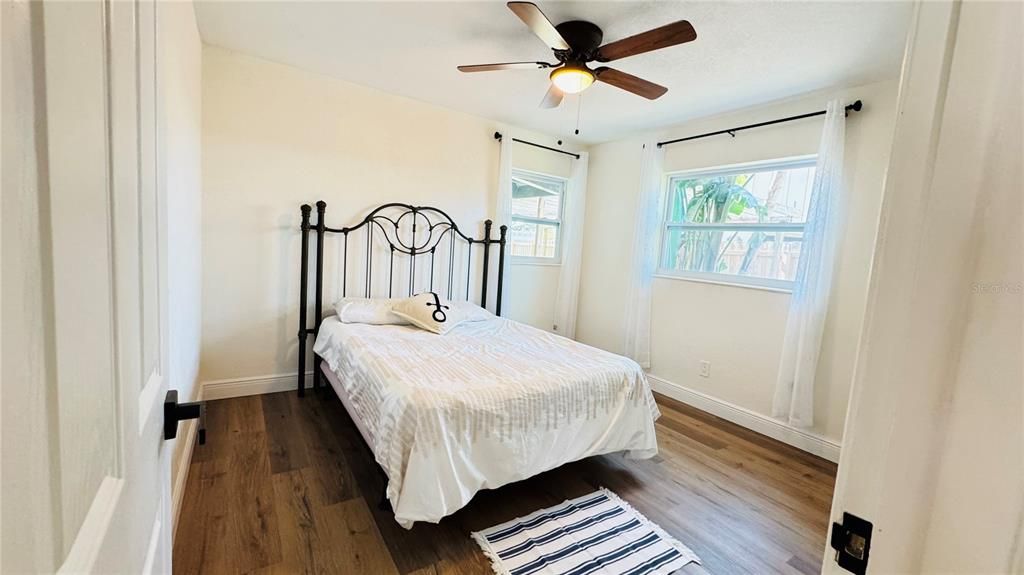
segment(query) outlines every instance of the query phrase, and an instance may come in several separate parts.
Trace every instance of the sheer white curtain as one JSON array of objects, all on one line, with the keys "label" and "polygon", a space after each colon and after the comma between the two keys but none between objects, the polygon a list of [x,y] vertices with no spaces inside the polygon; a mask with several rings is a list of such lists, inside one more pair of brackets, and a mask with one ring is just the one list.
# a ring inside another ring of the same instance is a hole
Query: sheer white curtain
[{"label": "sheer white curtain", "polygon": [[500,141],[498,179],[498,189],[494,228],[496,233],[502,225],[508,226],[508,230],[504,268],[502,272],[505,284],[502,295],[501,308],[505,316],[509,310],[509,301],[512,290],[507,288],[510,281],[511,220],[512,208],[512,166],[513,140],[512,135],[506,132]]},{"label": "sheer white curtain", "polygon": [[578,298],[582,252],[588,167],[589,163],[588,153],[581,152],[578,159],[574,159],[571,174],[563,200],[563,211],[561,231],[562,255],[555,306],[554,331],[566,337],[574,339],[578,304]]},{"label": "sheer white curtain", "polygon": [[652,140],[644,144],[641,168],[640,189],[629,274],[630,282],[627,294],[625,353],[645,369],[650,368],[651,285],[658,261],[661,215],[661,207],[663,199],[662,186],[664,175],[664,151]]},{"label": "sheer white curtain", "polygon": [[826,320],[836,254],[838,213],[842,194],[845,132],[845,109],[842,101],[834,100],[828,103],[819,150],[794,288],[791,299],[783,346],[783,350],[773,403],[773,416],[780,418],[797,427],[810,427],[813,423],[814,383],[824,325]]}]

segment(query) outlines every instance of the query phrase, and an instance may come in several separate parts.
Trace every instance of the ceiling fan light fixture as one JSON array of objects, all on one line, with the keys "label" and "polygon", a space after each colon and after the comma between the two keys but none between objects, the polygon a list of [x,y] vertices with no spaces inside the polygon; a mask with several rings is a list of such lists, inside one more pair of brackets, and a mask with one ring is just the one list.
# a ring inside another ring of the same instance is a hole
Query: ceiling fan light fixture
[{"label": "ceiling fan light fixture", "polygon": [[529,1],[510,1],[506,5],[531,31],[550,48],[557,63],[537,61],[458,66],[458,70],[465,73],[498,70],[531,69],[550,69],[550,85],[540,105],[541,108],[555,108],[560,105],[565,94],[579,94],[598,81],[650,100],[654,100],[667,93],[667,88],[613,68],[601,66],[592,71],[587,65],[596,62],[605,63],[694,41],[698,36],[689,21],[681,20],[603,45],[604,34],[600,27],[589,21],[571,20],[555,25],[544,14],[537,5]]},{"label": "ceiling fan light fixture", "polygon": [[571,94],[577,94],[587,89],[594,82],[595,78],[594,74],[584,66],[580,65],[566,65],[553,71],[550,75],[550,79],[555,86],[564,93]]}]

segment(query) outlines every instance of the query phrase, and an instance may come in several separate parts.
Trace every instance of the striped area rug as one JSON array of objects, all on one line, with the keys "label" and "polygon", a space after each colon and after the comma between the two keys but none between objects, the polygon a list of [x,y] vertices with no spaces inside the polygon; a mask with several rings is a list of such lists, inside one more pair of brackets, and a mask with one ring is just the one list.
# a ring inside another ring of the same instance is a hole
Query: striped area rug
[{"label": "striped area rug", "polygon": [[698,559],[693,552],[636,511],[610,490],[601,490],[472,534],[474,539],[490,559],[495,573],[502,575],[667,575]]}]

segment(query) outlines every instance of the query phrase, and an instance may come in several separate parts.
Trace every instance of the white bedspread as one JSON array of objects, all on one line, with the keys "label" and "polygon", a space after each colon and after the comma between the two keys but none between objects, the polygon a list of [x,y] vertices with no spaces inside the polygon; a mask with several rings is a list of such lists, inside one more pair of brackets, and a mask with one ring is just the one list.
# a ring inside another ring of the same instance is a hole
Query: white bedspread
[{"label": "white bedspread", "polygon": [[314,347],[340,381],[357,418],[361,420],[376,458],[389,477],[387,493],[399,524],[409,529],[415,521],[436,522],[466,505],[477,491],[510,483],[588,456],[621,451],[634,458],[653,457],[657,452],[654,421],[660,414],[641,368],[634,361],[503,318],[462,324],[443,336],[408,326],[344,324],[332,316],[324,321]]}]

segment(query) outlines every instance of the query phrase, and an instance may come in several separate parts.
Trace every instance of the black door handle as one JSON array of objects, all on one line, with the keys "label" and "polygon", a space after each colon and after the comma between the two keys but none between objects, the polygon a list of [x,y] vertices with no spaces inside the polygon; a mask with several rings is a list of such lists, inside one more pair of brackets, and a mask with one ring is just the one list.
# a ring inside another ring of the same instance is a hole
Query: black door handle
[{"label": "black door handle", "polygon": [[174,439],[177,435],[178,422],[184,420],[199,418],[198,443],[204,446],[206,437],[205,422],[205,415],[206,411],[205,402],[194,402],[178,403],[178,390],[169,390],[165,396],[164,407],[164,440]]}]

